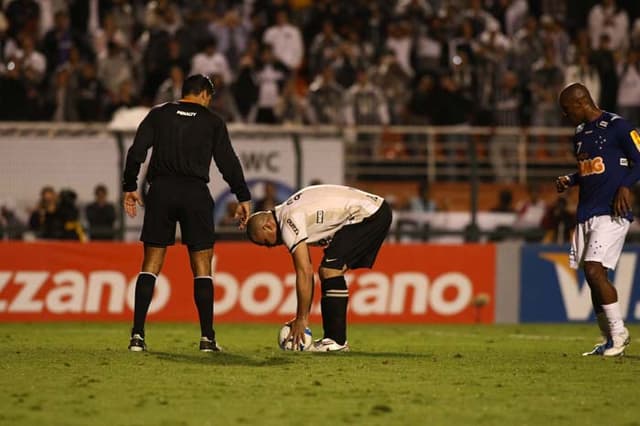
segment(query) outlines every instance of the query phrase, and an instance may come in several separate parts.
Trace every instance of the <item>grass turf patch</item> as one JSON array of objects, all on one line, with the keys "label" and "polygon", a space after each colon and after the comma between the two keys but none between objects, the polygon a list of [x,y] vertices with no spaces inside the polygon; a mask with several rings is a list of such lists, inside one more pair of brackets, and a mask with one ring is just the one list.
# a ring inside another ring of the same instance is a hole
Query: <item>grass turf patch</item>
[{"label": "grass turf patch", "polygon": [[[225,353],[201,353],[197,350],[199,331],[196,324],[148,324],[147,332],[148,353],[128,353],[128,329],[126,324],[0,324],[0,425],[283,425],[361,424],[366,425],[513,425],[640,425],[640,410],[636,404],[640,357],[640,342],[634,339],[626,355],[620,358],[580,357],[580,353],[590,349],[597,338],[596,325],[447,326],[435,325],[356,325],[349,328],[350,353],[313,354],[280,352],[275,341],[279,325],[218,324],[218,339]],[[640,327],[630,326],[631,336],[640,336]],[[320,338],[321,326],[313,323],[312,329]]]}]

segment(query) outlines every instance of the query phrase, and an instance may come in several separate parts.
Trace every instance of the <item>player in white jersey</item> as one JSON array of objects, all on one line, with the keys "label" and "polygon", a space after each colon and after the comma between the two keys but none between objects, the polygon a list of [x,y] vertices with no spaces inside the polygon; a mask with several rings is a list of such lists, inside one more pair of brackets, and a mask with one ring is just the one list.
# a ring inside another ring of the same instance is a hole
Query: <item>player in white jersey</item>
[{"label": "player in white jersey", "polygon": [[313,269],[308,246],[316,245],[324,247],[324,254],[319,271],[322,293],[321,306],[324,336],[313,344],[310,351],[344,351],[349,349],[346,337],[346,320],[348,292],[344,275],[347,270],[358,268],[372,268],[379,250],[388,233],[392,218],[391,208],[382,197],[345,186],[333,185],[317,185],[303,188],[273,210],[256,212],[248,219],[247,234],[250,240],[256,244],[270,247],[283,244],[290,250],[296,274],[297,311],[296,317],[291,323],[291,337],[294,341],[294,347],[304,340],[304,331],[308,324],[308,318],[313,297]]}]

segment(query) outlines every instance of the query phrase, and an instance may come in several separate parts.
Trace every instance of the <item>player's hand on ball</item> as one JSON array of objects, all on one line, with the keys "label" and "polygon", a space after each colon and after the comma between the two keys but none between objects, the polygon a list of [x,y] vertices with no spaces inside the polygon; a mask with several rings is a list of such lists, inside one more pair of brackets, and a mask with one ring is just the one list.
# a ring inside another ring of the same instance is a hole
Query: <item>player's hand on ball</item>
[{"label": "player's hand on ball", "polygon": [[289,325],[291,329],[288,339],[292,339],[292,346],[297,349],[300,345],[305,346],[305,330],[308,326],[308,319],[303,319],[296,318],[290,322]]},{"label": "player's hand on ball", "polygon": [[131,218],[135,217],[137,213],[137,209],[136,205],[140,205],[142,208],[143,204],[141,197],[136,191],[132,192],[124,192],[124,207],[125,211]]},{"label": "player's hand on ball", "polygon": [[570,180],[569,176],[559,176],[556,180],[556,184],[557,192],[560,193],[564,192],[565,190],[569,188],[570,184]]}]

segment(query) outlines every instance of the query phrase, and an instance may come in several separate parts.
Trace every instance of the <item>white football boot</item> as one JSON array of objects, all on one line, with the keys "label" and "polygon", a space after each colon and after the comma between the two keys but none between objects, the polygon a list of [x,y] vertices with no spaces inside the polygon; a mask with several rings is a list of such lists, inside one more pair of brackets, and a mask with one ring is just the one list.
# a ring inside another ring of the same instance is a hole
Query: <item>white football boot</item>
[{"label": "white football boot", "polygon": [[612,334],[611,339],[612,344],[604,350],[603,355],[606,356],[616,356],[623,355],[625,349],[630,342],[630,336],[627,328],[625,326],[622,333],[616,334]]},{"label": "white football boot", "polygon": [[340,345],[331,338],[323,338],[315,341],[306,351],[313,352],[346,352],[351,351],[347,341],[344,345]]}]

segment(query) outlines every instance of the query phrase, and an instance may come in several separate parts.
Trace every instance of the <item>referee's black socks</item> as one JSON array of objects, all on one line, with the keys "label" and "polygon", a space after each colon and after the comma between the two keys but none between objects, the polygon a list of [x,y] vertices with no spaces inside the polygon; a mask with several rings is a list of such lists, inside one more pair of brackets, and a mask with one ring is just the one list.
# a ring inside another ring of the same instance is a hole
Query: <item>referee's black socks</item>
[{"label": "referee's black socks", "polygon": [[346,320],[348,300],[348,289],[343,275],[322,280],[321,285],[322,294],[321,305],[322,318],[325,338],[330,338],[340,345],[344,345],[346,341]]},{"label": "referee's black socks", "polygon": [[136,283],[135,291],[134,314],[134,322],[132,330],[132,334],[138,334],[144,338],[144,328],[146,317],[153,294],[156,279],[156,275],[148,272],[141,272],[138,276]]},{"label": "referee's black socks", "polygon": [[201,331],[201,336],[206,337],[212,340],[215,340],[215,334],[213,328],[213,278],[209,276],[202,276],[194,278],[194,298],[197,308],[199,316]]}]

